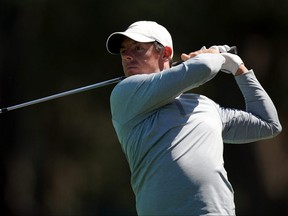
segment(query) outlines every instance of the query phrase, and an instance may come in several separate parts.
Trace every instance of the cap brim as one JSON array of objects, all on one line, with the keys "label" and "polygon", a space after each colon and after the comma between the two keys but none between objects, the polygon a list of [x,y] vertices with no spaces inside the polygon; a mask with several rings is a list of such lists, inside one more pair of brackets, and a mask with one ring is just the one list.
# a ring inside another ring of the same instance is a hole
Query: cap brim
[{"label": "cap brim", "polygon": [[153,42],[156,40],[154,39],[137,33],[129,32],[115,32],[109,36],[106,43],[106,47],[108,51],[112,54],[119,54],[120,52],[121,44],[124,37],[127,37],[135,41],[144,43]]}]

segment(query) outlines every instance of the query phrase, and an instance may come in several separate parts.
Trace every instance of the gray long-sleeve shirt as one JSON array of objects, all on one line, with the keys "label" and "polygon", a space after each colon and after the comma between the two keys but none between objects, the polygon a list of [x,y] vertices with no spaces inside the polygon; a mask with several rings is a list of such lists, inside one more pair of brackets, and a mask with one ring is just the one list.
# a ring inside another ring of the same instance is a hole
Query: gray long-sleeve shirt
[{"label": "gray long-sleeve shirt", "polygon": [[111,104],[112,120],[120,143],[128,161],[131,172],[131,184],[136,197],[136,206],[138,215],[234,215],[235,211],[233,190],[224,168],[223,153],[223,142],[230,143],[245,143],[270,138],[280,133],[281,127],[274,104],[256,79],[253,71],[234,77],[244,97],[246,105],[246,111],[224,108],[205,96],[196,94],[182,94],[185,92],[201,85],[213,78],[221,68],[224,58],[219,54],[201,54],[173,68],[157,73],[131,76],[120,82],[113,90],[110,98]]}]

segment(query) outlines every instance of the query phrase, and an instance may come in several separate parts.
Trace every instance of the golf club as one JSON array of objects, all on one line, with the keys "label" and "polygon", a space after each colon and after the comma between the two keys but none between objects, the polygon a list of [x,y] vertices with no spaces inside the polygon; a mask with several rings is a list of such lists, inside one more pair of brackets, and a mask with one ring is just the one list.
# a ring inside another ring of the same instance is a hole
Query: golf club
[{"label": "golf club", "polygon": [[34,100],[16,105],[0,109],[0,114],[13,110],[36,104],[47,101],[62,97],[78,93],[101,87],[116,83],[120,82],[121,80],[125,79],[125,76],[121,76],[123,77],[120,77],[112,79],[98,83],[83,87],[67,91],[49,96]]},{"label": "golf club", "polygon": [[[87,86],[78,88],[73,90],[71,90],[56,94],[45,97],[27,102],[22,103],[17,105],[12,106],[3,108],[0,109],[0,114],[13,110],[17,109],[36,104],[47,101],[66,96],[82,92],[101,87],[117,83],[126,78],[125,76],[121,76],[121,77],[116,78],[105,81]],[[236,46],[232,46],[228,52],[230,53],[237,54],[237,48]],[[173,62],[172,66],[176,66],[183,62],[184,61]]]}]

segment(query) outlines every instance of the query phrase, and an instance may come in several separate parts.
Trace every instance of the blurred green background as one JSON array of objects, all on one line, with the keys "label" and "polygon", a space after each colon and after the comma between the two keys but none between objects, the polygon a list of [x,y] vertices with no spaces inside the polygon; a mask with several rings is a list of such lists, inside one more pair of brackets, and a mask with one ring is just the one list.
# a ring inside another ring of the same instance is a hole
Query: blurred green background
[{"label": "blurred green background", "polygon": [[[108,54],[104,45],[111,32],[124,30],[133,22],[140,20],[153,20],[165,26],[174,38],[175,60],[179,60],[180,53],[193,51],[205,46],[228,44],[237,46],[239,53],[247,67],[254,69],[256,75],[273,100],[278,110],[283,129],[282,133],[274,139],[242,145],[225,145],[225,166],[235,191],[236,211],[238,215],[288,215],[288,176],[287,117],[288,63],[288,0],[251,0],[231,1],[201,0],[179,1],[171,0],[143,1],[113,0],[107,1],[97,0],[1,0],[0,5],[0,104],[1,108],[121,76],[122,70],[119,56],[115,56]],[[16,110],[0,115],[0,174],[1,200],[0,215],[136,215],[134,196],[130,186],[130,175],[129,168],[116,137],[111,121],[109,98],[113,85]],[[223,106],[244,108],[243,99],[232,77],[226,74],[219,73],[212,81],[194,91],[207,95]]]}]

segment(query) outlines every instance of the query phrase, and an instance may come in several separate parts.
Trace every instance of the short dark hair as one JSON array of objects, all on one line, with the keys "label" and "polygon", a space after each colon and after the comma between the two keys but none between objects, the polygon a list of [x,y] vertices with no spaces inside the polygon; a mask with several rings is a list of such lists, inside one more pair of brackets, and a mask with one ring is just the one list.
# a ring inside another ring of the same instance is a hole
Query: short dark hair
[{"label": "short dark hair", "polygon": [[[164,46],[160,43],[156,41],[155,40],[154,44],[156,51],[160,53],[164,48]],[[173,61],[171,57],[169,60],[170,68],[172,65],[172,63]]]}]

